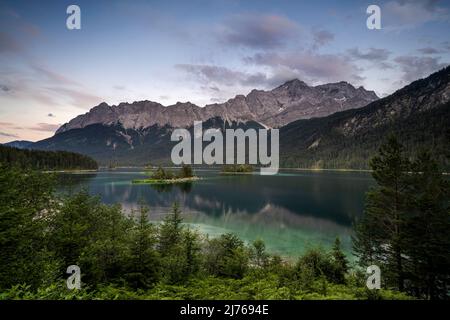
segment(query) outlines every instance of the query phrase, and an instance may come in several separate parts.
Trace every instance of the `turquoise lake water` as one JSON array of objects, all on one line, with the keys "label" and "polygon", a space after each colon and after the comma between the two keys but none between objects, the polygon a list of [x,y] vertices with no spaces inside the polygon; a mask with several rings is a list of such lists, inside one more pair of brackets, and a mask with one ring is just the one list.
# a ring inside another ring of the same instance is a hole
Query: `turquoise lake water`
[{"label": "turquoise lake water", "polygon": [[156,185],[132,184],[131,180],[147,177],[142,169],[134,169],[101,170],[95,173],[63,174],[64,191],[71,185],[71,189],[88,188],[91,194],[99,195],[104,203],[120,203],[125,211],[129,212],[138,208],[139,199],[143,199],[150,208],[150,220],[159,220],[170,211],[172,204],[176,201],[180,204],[186,222],[196,229],[213,237],[230,231],[249,243],[259,237],[264,240],[269,251],[288,257],[294,258],[302,253],[306,248],[320,246],[327,248],[331,246],[336,236],[340,237],[346,252],[350,255],[351,245],[352,223],[363,211],[365,193],[374,183],[369,173],[359,172],[315,171],[282,170],[276,176],[262,176],[258,174],[235,176],[222,176],[217,170],[198,169],[194,172],[203,179],[189,184],[175,185]]}]

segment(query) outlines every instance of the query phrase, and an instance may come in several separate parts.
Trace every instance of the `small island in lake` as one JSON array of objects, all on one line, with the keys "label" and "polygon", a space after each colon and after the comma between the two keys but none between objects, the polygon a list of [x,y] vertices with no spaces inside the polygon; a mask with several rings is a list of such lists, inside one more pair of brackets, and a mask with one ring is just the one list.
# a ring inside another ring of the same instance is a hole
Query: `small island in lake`
[{"label": "small island in lake", "polygon": [[222,167],[221,174],[231,174],[229,175],[238,174],[250,174],[253,172],[253,168],[251,165],[245,164],[234,164],[230,165],[225,165]]},{"label": "small island in lake", "polygon": [[160,166],[154,171],[150,173],[150,177],[145,179],[137,179],[132,181],[132,183],[137,184],[170,184],[190,182],[194,181],[199,179],[199,177],[195,176],[192,169],[190,165],[183,165],[178,173],[174,174],[171,170],[165,169]]}]

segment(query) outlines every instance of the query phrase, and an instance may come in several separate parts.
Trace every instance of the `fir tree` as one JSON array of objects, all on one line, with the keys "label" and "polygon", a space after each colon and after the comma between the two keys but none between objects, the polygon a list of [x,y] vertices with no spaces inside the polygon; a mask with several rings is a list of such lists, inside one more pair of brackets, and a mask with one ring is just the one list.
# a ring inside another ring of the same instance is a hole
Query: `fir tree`
[{"label": "fir tree", "polygon": [[158,282],[160,271],[160,264],[159,253],[155,250],[156,238],[156,231],[153,225],[149,222],[148,217],[149,209],[141,202],[138,214],[138,218],[131,232],[130,243],[130,253],[126,277],[134,288],[147,288]]},{"label": "fir tree", "polygon": [[449,180],[444,178],[436,161],[428,151],[421,151],[412,165],[411,190],[410,188],[411,198],[409,205],[411,216],[408,222],[407,236],[408,246],[406,254],[411,262],[411,267],[409,271],[411,282],[410,292],[420,298],[441,299],[448,299],[448,286],[450,282],[450,194]]},{"label": "fir tree", "polygon": [[378,186],[367,193],[365,213],[363,218],[355,227],[354,249],[356,254],[360,259],[361,264],[366,267],[371,264],[375,264],[382,268],[385,280],[388,285],[396,287],[400,290],[404,290],[404,280],[405,226],[408,213],[406,209],[408,201],[407,189],[408,185],[408,171],[410,167],[409,161],[404,157],[402,145],[398,142],[395,136],[391,135],[385,144],[380,147],[379,153],[369,162],[373,171],[372,175]]},{"label": "fir tree", "polygon": [[345,274],[347,274],[348,270],[348,261],[345,255],[342,251],[341,247],[341,243],[339,237],[336,237],[335,242],[333,246],[331,254],[334,262],[335,272],[334,281],[337,283],[344,283],[345,281]]}]

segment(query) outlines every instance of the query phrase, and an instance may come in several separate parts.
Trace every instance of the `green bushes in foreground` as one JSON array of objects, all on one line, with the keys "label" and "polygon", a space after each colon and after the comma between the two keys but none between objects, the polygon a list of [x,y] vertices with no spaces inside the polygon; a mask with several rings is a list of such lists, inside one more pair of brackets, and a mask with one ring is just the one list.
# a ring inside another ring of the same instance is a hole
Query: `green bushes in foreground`
[{"label": "green bushes in foreground", "polygon": [[321,279],[313,281],[309,289],[301,289],[287,285],[278,275],[270,274],[263,278],[259,275],[250,274],[239,280],[209,276],[205,278],[196,277],[184,284],[168,284],[161,282],[149,289],[139,289],[135,290],[128,287],[111,284],[100,285],[94,289],[84,287],[80,290],[71,291],[67,289],[63,279],[48,286],[32,290],[28,285],[17,285],[0,293],[0,299],[58,300],[160,300],[164,299],[175,300],[292,300],[351,300],[366,299],[377,300],[381,299],[390,300],[404,300],[412,299],[403,293],[387,290],[369,290],[351,280],[346,285],[330,283]]}]

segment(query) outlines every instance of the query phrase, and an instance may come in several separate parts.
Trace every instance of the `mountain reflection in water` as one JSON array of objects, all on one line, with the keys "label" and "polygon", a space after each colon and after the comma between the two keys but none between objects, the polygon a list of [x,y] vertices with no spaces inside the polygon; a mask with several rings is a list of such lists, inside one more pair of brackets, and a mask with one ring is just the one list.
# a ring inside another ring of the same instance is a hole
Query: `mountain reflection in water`
[{"label": "mountain reflection in water", "polygon": [[319,171],[306,171],[282,170],[277,176],[262,176],[258,174],[237,176],[221,176],[217,170],[198,169],[194,171],[203,179],[195,182],[176,185],[158,185],[132,184],[131,180],[146,177],[142,169],[118,169],[114,171],[99,171],[98,173],[66,174],[60,175],[60,191],[77,190],[84,187],[88,188],[90,193],[101,197],[102,201],[107,204],[120,203],[125,211],[129,212],[138,208],[139,199],[143,199],[150,208],[150,219],[159,220],[170,211],[172,204],[176,201],[180,203],[186,222],[211,236],[227,232],[233,232],[246,241],[250,242],[261,237],[266,243],[268,250],[290,257],[299,256],[307,247],[322,246],[327,247],[331,246],[336,236],[340,237],[347,254],[351,249],[351,227],[353,220],[363,212],[364,194],[373,183],[369,173]]}]

